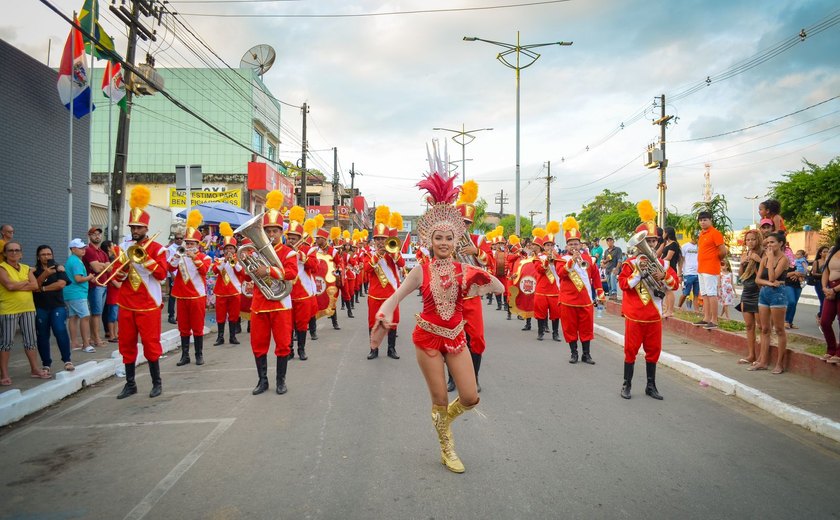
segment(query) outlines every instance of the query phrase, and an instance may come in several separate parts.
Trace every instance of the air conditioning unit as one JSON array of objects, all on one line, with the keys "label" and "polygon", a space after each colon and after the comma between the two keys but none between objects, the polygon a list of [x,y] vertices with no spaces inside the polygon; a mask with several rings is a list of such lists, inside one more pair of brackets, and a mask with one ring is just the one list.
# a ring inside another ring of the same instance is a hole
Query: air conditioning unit
[{"label": "air conditioning unit", "polygon": [[158,87],[164,88],[164,78],[155,70],[154,66],[147,63],[144,63],[137,66],[142,76],[132,76],[132,90],[139,95],[152,95],[158,92],[157,90],[151,83]]},{"label": "air conditioning unit", "polygon": [[661,149],[655,148],[648,148],[645,154],[644,166],[649,169],[654,169],[659,168],[660,164],[663,160],[663,154]]}]

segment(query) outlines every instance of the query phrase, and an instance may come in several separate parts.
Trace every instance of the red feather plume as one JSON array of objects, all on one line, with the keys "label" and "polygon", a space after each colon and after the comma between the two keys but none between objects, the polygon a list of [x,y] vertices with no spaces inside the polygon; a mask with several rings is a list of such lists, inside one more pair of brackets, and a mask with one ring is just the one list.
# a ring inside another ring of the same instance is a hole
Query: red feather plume
[{"label": "red feather plume", "polygon": [[460,187],[454,185],[458,174],[450,176],[445,168],[448,163],[446,156],[446,151],[444,151],[444,158],[440,158],[437,139],[432,142],[432,152],[427,148],[428,161],[431,172],[424,174],[424,179],[417,183],[417,186],[427,191],[431,204],[450,204],[454,203],[460,192]]}]

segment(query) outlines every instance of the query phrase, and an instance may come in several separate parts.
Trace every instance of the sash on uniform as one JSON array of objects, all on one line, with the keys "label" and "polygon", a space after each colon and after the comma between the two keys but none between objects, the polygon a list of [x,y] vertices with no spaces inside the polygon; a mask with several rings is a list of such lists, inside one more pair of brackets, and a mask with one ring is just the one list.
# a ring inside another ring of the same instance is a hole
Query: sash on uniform
[{"label": "sash on uniform", "polygon": [[223,263],[223,267],[228,276],[230,283],[236,288],[238,292],[242,293],[241,283],[236,273],[233,265],[225,261]]},{"label": "sash on uniform", "polygon": [[182,257],[182,261],[181,266],[186,266],[186,271],[189,277],[189,280],[196,290],[199,296],[206,296],[206,287],[203,279],[202,279],[194,260],[188,257]]},{"label": "sash on uniform", "polygon": [[393,288],[395,291],[398,287],[398,283],[396,279],[395,274],[388,264],[386,258],[381,258],[378,260],[378,264],[382,270],[388,282]]},{"label": "sash on uniform", "polygon": [[132,267],[136,272],[144,286],[146,287],[147,291],[157,305],[161,305],[162,301],[162,294],[161,285],[159,281],[153,277],[152,273],[146,267],[141,264],[136,263],[132,263]]}]

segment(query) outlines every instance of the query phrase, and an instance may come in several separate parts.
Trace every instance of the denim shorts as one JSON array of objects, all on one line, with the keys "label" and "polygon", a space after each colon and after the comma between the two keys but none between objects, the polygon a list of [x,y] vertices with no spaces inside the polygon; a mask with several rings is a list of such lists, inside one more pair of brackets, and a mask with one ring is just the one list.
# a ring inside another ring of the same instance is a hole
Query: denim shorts
[{"label": "denim shorts", "polygon": [[89,304],[87,299],[77,299],[73,300],[67,300],[66,303],[68,310],[68,317],[72,317],[76,316],[80,318],[84,318],[90,316]]},{"label": "denim shorts", "polygon": [[105,312],[103,313],[105,317],[105,321],[109,323],[114,322],[114,323],[118,321],[118,312],[119,306],[116,304],[106,304],[105,308]]},{"label": "denim shorts", "polygon": [[700,290],[698,275],[684,275],[684,282],[683,295],[687,296],[693,292],[695,296],[699,296]]},{"label": "denim shorts", "polygon": [[89,290],[88,297],[90,312],[93,315],[99,315],[103,314],[106,299],[107,287],[98,286],[91,284]]},{"label": "denim shorts", "polygon": [[782,308],[787,308],[787,298],[784,286],[780,287],[774,287],[764,286],[760,288],[759,297],[759,307]]}]

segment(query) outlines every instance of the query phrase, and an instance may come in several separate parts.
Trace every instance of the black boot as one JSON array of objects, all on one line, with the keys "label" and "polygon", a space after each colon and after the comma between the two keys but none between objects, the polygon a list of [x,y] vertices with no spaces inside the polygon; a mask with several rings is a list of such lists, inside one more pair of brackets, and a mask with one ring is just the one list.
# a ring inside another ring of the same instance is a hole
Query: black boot
[{"label": "black boot", "polygon": [[306,355],[305,348],[307,337],[307,330],[297,331],[298,349],[298,356],[301,361],[304,361],[308,359],[308,356]]},{"label": "black boot", "polygon": [[[231,322],[231,323],[235,323],[235,334],[238,334],[242,332],[242,326],[241,328],[242,319],[240,316],[235,322]],[[249,327],[248,332],[250,332],[250,328]]]},{"label": "black boot", "polygon": [[505,310],[507,313],[507,320],[511,320],[512,314],[511,314],[509,302],[506,299],[505,302]]},{"label": "black boot", "polygon": [[267,355],[263,355],[255,358],[255,362],[259,379],[257,385],[252,391],[252,395],[257,395],[265,392],[269,387],[267,376]]},{"label": "black boot", "polygon": [[360,297],[359,295],[360,291],[357,291],[355,295],[355,302],[353,303],[359,303],[359,299]]},{"label": "black boot", "polygon": [[352,307],[348,300],[347,308],[346,306],[348,318],[354,318],[352,311]]},{"label": "black boot", "polygon": [[552,339],[555,341],[562,342],[562,339],[560,338],[559,331],[559,319],[555,320],[551,320],[552,327]]},{"label": "black boot", "polygon": [[532,330],[531,323],[532,318],[527,318],[526,321],[525,326],[520,330],[524,331],[528,331]]},{"label": "black boot", "polygon": [[488,306],[492,306],[493,300],[493,294],[491,293],[487,295]]},{"label": "black boot", "polygon": [[194,336],[195,352],[196,365],[204,365],[203,352],[203,336]]},{"label": "black boot", "polygon": [[371,349],[368,356],[367,357],[368,360],[371,360],[377,358],[378,356],[379,351],[378,348],[376,349]]},{"label": "black boot", "polygon": [[496,295],[497,309],[495,310],[499,311],[502,310],[502,296],[500,295]]},{"label": "black boot", "polygon": [[344,310],[345,308],[345,300],[341,299],[341,310]]},{"label": "black boot", "polygon": [[447,386],[447,391],[449,392],[453,392],[456,388],[456,386],[452,377],[451,373],[449,373],[448,381]]},{"label": "black boot", "polygon": [[570,364],[574,364],[578,363],[578,346],[576,341],[572,341],[569,345],[570,345],[571,354],[569,362]]},{"label": "black boot", "polygon": [[290,352],[288,356],[287,356],[289,360],[294,359],[295,355],[295,342],[297,335],[297,331],[293,329],[291,333],[290,346]]},{"label": "black boot", "polygon": [[[220,322],[222,323],[217,323],[218,330],[218,334],[213,346],[217,346],[221,345],[225,343],[224,337],[225,327],[225,322]],[[231,335],[233,335],[235,329],[232,323],[231,330]]]},{"label": "black boot", "polygon": [[[286,375],[287,371],[288,359],[283,356],[277,356],[276,390],[276,394],[284,394],[287,392],[287,388],[285,382]],[[266,385],[267,388],[267,382]]]},{"label": "black boot", "polygon": [[[249,318],[247,326],[247,333],[251,334],[251,321]],[[241,331],[241,326],[240,328],[240,333]]]},{"label": "black boot", "polygon": [[542,341],[547,328],[548,328],[548,320],[538,319],[538,333],[537,340]]},{"label": "black boot", "polygon": [[[236,345],[241,344],[236,337],[237,331],[241,332],[241,326],[239,327],[236,326],[235,322],[230,322],[230,330],[229,341],[232,345]],[[222,330],[223,332],[223,327]]]},{"label": "black boot", "polygon": [[396,344],[397,333],[396,329],[390,329],[388,332],[388,345],[387,356],[393,359],[400,359],[396,352],[395,348]]},{"label": "black boot", "polygon": [[338,314],[334,312],[332,316],[331,317],[332,327],[333,325],[334,330],[341,330],[338,324],[337,315]]},{"label": "black boot", "polygon": [[656,387],[655,379],[656,369],[656,363],[647,362],[646,365],[647,381],[647,385],[645,390],[645,394],[657,400],[663,400],[663,396],[660,395]]},{"label": "black boot", "polygon": [[135,371],[136,365],[133,363],[129,364],[125,364],[126,382],[123,389],[117,397],[117,399],[123,399],[137,393],[137,387],[135,383]]},{"label": "black boot", "polygon": [[584,363],[592,365],[596,364],[592,359],[590,353],[590,341],[582,341],[582,349],[583,351],[581,360]]},{"label": "black boot", "polygon": [[316,319],[314,316],[310,319],[309,324],[309,328],[310,338],[313,340],[318,340],[317,329]]},{"label": "black boot", "polygon": [[630,390],[631,392],[631,382],[633,377],[634,369],[634,363],[630,363],[624,362],[624,379],[620,394],[622,398],[627,399],[631,398]]},{"label": "black boot", "polygon": [[473,362],[476,380],[477,392],[480,393],[481,389],[478,378],[480,368],[482,359],[482,355],[471,352],[471,357]]},{"label": "black boot", "polygon": [[190,336],[181,336],[181,356],[180,360],[176,364],[176,366],[182,366],[190,363],[189,350]]},{"label": "black boot", "polygon": [[154,398],[160,396],[162,392],[162,385],[159,361],[150,361],[148,362],[152,384],[152,389],[149,395],[150,398]]}]

